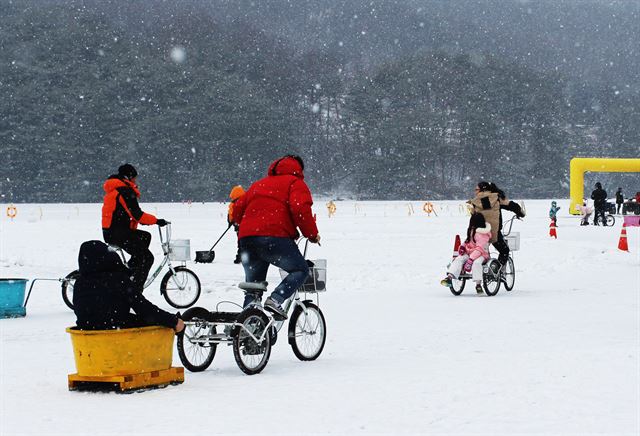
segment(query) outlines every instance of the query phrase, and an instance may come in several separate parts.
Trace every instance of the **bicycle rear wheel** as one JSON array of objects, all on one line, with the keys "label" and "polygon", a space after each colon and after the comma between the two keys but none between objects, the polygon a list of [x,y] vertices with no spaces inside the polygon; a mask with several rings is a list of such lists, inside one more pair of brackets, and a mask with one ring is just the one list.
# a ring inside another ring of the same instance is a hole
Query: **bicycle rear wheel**
[{"label": "bicycle rear wheel", "polygon": [[500,273],[500,265],[499,261],[495,259],[491,259],[487,266],[487,271],[483,275],[483,287],[487,296],[494,296],[498,293],[500,286],[501,282]]},{"label": "bicycle rear wheel", "polygon": [[185,328],[183,332],[177,336],[177,347],[179,356],[182,363],[190,372],[200,372],[206,370],[210,365],[214,359],[217,348],[217,344],[209,342],[209,336],[216,334],[216,330],[215,325],[206,320],[211,312],[203,308],[197,307],[186,310],[182,317],[185,324]]},{"label": "bicycle rear wheel", "polygon": [[193,305],[199,298],[201,291],[201,285],[199,279],[195,273],[183,266],[174,267],[175,276],[170,269],[163,278],[160,287],[161,293],[167,302],[172,306],[176,308],[187,308]]},{"label": "bicycle rear wheel", "polygon": [[296,306],[290,318],[288,332],[289,342],[296,357],[303,361],[309,361],[317,359],[322,352],[326,341],[326,323],[323,314],[318,306],[310,302],[304,302],[305,309],[299,306]]},{"label": "bicycle rear wheel", "polygon": [[[237,333],[234,338],[233,347],[234,357],[239,368],[245,373],[249,375],[257,374],[263,370],[269,360],[271,349],[271,334],[264,332],[269,323],[267,316],[260,309],[250,308],[241,313],[236,322],[242,325],[237,329]],[[262,338],[259,343],[255,340]]]},{"label": "bicycle rear wheel", "polygon": [[457,296],[461,295],[465,287],[466,281],[466,279],[462,278],[464,279],[453,279],[451,280],[451,284],[449,287],[450,290],[453,295]]}]

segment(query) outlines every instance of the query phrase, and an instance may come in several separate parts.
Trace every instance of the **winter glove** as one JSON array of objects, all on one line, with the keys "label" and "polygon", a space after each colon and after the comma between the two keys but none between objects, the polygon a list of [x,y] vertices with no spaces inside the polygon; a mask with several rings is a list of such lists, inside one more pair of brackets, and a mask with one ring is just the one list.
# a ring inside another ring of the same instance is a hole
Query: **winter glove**
[{"label": "winter glove", "polygon": [[169,223],[166,220],[162,219],[157,219],[157,220],[156,224],[160,227],[163,227],[167,225]]},{"label": "winter glove", "polygon": [[474,261],[472,259],[468,259],[465,263],[463,267],[464,271],[466,272],[470,272],[472,270],[472,266]]},{"label": "winter glove", "polygon": [[313,243],[320,244],[320,238],[321,240],[320,234],[318,234],[313,238],[309,238],[309,242]]},{"label": "winter glove", "polygon": [[466,254],[466,247],[463,245],[462,244],[459,248],[458,253],[460,256],[464,256],[462,255]]}]

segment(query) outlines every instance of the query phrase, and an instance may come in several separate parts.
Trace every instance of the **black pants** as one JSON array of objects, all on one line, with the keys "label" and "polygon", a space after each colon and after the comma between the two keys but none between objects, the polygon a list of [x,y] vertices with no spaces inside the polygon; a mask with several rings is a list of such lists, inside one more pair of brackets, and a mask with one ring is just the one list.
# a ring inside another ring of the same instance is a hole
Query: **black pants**
[{"label": "black pants", "polygon": [[503,265],[506,264],[509,256],[510,250],[508,245],[503,236],[501,232],[499,232],[497,241],[492,244],[499,253],[498,261]]},{"label": "black pants", "polygon": [[151,241],[151,234],[145,231],[135,230],[125,233],[117,233],[102,229],[104,238],[107,243],[119,246],[126,252],[131,255],[128,266],[133,272],[132,281],[137,290],[142,292],[144,285],[154,261],[154,256],[148,248]]},{"label": "black pants", "polygon": [[616,214],[620,214],[621,213],[622,203],[617,203],[616,206]]},{"label": "black pants", "polygon": [[[599,221],[603,226],[606,226],[605,210],[604,207],[600,207],[602,208],[595,208],[594,219],[594,225],[598,225]],[[599,218],[598,218],[600,215],[600,221]]]}]

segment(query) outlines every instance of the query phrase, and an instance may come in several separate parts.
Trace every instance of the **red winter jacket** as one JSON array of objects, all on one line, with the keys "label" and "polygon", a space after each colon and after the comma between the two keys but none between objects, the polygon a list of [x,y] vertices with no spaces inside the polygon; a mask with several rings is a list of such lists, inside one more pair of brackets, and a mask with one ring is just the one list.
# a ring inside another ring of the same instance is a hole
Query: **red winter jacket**
[{"label": "red winter jacket", "polygon": [[300,229],[303,235],[308,238],[313,239],[317,237],[318,231],[311,207],[313,203],[310,191],[305,182],[302,168],[297,160],[289,157],[274,161],[269,168],[267,177],[253,183],[244,196],[240,197],[234,205],[234,221],[240,225],[238,237],[261,236],[286,237],[296,239],[299,235],[296,226]]}]

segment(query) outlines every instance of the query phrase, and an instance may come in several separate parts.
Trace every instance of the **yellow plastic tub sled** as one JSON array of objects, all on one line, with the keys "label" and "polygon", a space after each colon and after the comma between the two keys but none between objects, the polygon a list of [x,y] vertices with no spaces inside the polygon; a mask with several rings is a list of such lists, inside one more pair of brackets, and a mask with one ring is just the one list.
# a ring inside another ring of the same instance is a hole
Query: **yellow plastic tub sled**
[{"label": "yellow plastic tub sled", "polygon": [[121,390],[125,390],[153,386],[160,386],[172,383],[180,383],[184,381],[184,371],[182,367],[175,368],[171,367],[174,335],[174,330],[164,327],[152,326],[138,328],[106,330],[80,330],[72,327],[65,330],[71,335],[77,373],[69,375],[69,388],[72,390],[93,385],[96,389],[105,388],[99,384],[109,384]]}]

